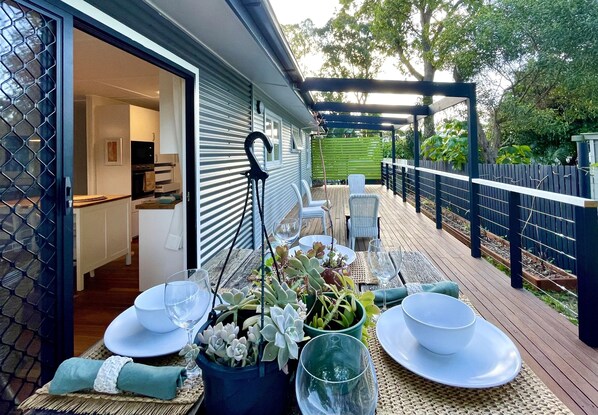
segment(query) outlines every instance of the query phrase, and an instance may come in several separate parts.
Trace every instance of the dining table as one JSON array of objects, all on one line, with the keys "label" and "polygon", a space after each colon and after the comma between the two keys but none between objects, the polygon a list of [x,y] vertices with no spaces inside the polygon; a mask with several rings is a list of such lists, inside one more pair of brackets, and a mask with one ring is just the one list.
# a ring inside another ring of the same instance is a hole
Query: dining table
[{"label": "dining table", "polygon": [[[376,411],[378,415],[429,413],[470,414],[571,414],[570,410],[557,398],[534,372],[523,362],[521,369],[513,380],[503,385],[485,388],[455,387],[429,380],[405,368],[388,354],[378,340],[375,327],[370,327],[367,345],[375,368],[378,385],[378,401]],[[92,413],[101,414],[134,413],[171,414],[189,415],[202,413],[201,403],[203,386],[198,378],[194,383],[181,392],[181,402],[163,401],[135,396],[127,396],[120,402],[114,402],[114,396],[104,396],[93,392],[73,394],[65,396],[49,396],[43,387],[29,401],[34,401],[41,394],[45,394],[38,405],[24,405],[26,415],[81,414],[81,400],[100,402],[96,408],[112,408],[106,412],[99,410]],[[228,250],[224,250],[201,266],[208,271],[212,285],[216,286],[218,278],[222,274],[220,289],[227,290],[245,287],[251,280],[252,271],[261,265],[261,250],[233,249],[225,266]],[[432,263],[425,253],[413,251],[394,251],[389,253],[399,274],[389,282],[392,288],[399,288],[407,284],[429,284],[448,280]],[[357,252],[354,261],[349,266],[351,275],[360,291],[376,289],[379,283],[367,266],[367,252]],[[98,359],[107,358],[111,353],[100,340],[82,356]],[[182,363],[181,358],[177,354],[142,360],[141,363],[158,365]],[[295,401],[289,408],[288,414],[300,414],[298,407]],[[461,294],[460,299],[472,306],[468,299]],[[100,405],[107,400],[111,400],[109,405]],[[127,411],[127,408],[136,408],[135,412]],[[69,400],[76,403],[69,407]]]}]

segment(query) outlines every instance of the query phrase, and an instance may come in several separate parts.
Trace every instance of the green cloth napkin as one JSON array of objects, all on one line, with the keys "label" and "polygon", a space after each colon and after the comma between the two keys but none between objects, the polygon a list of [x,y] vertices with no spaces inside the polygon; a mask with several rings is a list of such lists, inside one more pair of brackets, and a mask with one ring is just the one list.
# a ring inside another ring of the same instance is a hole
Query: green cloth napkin
[{"label": "green cloth napkin", "polygon": [[[167,366],[156,367],[130,362],[123,367],[117,379],[117,389],[145,396],[166,400],[170,400],[176,398],[177,388],[181,386],[186,378],[185,367]],[[93,388],[94,381],[99,370],[104,361],[80,358],[70,358],[61,363],[49,387],[49,393],[59,395]]]},{"label": "green cloth napkin", "polygon": [[[441,281],[436,283],[424,284],[408,283],[408,285],[419,291],[441,293],[457,298],[459,295],[459,288],[457,283],[450,281]],[[402,300],[408,295],[408,291],[407,287],[401,287],[397,288],[393,288],[384,290],[375,290],[375,304],[380,307],[383,305],[383,299],[384,291],[386,291],[386,297],[387,307],[390,307],[401,304]]]}]

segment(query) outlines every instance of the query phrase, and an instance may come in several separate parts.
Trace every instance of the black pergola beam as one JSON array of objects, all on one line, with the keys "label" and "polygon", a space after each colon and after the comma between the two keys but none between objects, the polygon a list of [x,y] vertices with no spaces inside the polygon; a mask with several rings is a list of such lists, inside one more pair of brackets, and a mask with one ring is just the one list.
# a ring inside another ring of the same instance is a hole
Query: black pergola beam
[{"label": "black pergola beam", "polygon": [[335,128],[349,129],[362,130],[370,130],[387,131],[391,131],[395,128],[391,125],[369,124],[362,123],[340,122],[330,122],[323,125],[328,129]]},{"label": "black pergola beam", "polygon": [[326,122],[354,122],[376,124],[383,124],[404,125],[411,124],[407,118],[393,117],[387,117],[347,115],[325,114],[321,114]]},{"label": "black pergola beam", "polygon": [[403,94],[413,94],[425,96],[430,96],[437,95],[451,97],[469,97],[475,89],[475,84],[471,83],[438,82],[426,81],[396,81],[386,80],[364,79],[326,78],[310,78],[305,79],[300,85],[301,91],[321,91],[344,92],[380,93]]},{"label": "black pergola beam", "polygon": [[429,107],[422,105],[409,106],[407,105],[392,105],[370,104],[342,103],[336,102],[321,102],[314,104],[313,109],[316,111],[350,112],[371,113],[401,114],[422,115],[429,115]]}]

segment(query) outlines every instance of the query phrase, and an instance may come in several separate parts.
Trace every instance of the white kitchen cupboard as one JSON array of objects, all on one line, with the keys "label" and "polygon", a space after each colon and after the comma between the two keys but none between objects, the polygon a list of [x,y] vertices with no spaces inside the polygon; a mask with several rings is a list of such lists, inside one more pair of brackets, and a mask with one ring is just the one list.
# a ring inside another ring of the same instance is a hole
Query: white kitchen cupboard
[{"label": "white kitchen cupboard", "polygon": [[139,211],[137,208],[138,205],[154,200],[153,196],[152,197],[144,198],[133,200],[131,203],[131,235],[130,233],[131,238],[139,237]]},{"label": "white kitchen cupboard", "polygon": [[185,252],[183,249],[175,251],[165,248],[165,246],[174,212],[174,205],[168,208],[164,205],[156,204],[154,209],[148,204],[139,210],[139,290],[143,291],[164,282],[166,278],[176,272],[183,270],[185,266]]},{"label": "white kitchen cupboard", "polygon": [[125,263],[129,266],[131,262],[130,237],[130,210],[131,200],[129,195],[120,195],[118,196],[109,196],[104,200],[95,202],[81,203],[75,202],[74,207],[75,229],[75,256],[77,272],[76,281],[78,291],[84,290],[84,273],[92,272],[97,268],[126,255]]}]

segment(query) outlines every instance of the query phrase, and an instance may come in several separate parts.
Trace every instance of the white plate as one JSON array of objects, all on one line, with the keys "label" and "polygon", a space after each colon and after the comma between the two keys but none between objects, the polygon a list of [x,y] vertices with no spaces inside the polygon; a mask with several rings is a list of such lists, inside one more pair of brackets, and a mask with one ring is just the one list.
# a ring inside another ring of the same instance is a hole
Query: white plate
[{"label": "white plate", "polygon": [[[138,322],[134,306],[131,306],[114,319],[105,331],[104,338],[104,344],[112,353],[133,358],[142,358],[159,356],[179,352],[187,342],[187,335],[185,330],[179,328],[167,333],[162,333],[152,332],[146,329]],[[201,326],[208,320],[209,309],[200,322],[195,326],[194,337]],[[219,299],[216,304],[220,304]]]},{"label": "white plate", "polygon": [[502,385],[509,382],[515,378],[521,369],[521,357],[515,345],[502,331],[482,318],[477,317],[474,336],[470,344],[463,350],[452,355],[442,355],[434,353],[421,346],[411,334],[405,324],[402,307],[395,306],[381,315],[377,323],[376,332],[379,342],[390,357],[407,369],[427,379],[446,385],[467,388],[488,388]]},{"label": "white plate", "polygon": [[[351,249],[347,247],[341,245],[336,244],[334,247],[335,251],[336,251],[343,255],[345,255],[349,258],[345,261],[347,265],[349,265],[356,260],[356,253]],[[290,256],[294,255],[297,251],[301,249],[298,245],[289,249],[289,254]],[[325,254],[327,254],[329,250],[325,250]]]}]

